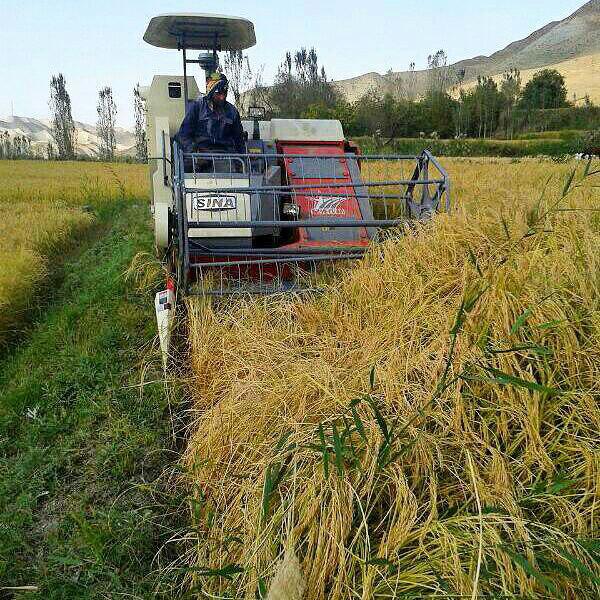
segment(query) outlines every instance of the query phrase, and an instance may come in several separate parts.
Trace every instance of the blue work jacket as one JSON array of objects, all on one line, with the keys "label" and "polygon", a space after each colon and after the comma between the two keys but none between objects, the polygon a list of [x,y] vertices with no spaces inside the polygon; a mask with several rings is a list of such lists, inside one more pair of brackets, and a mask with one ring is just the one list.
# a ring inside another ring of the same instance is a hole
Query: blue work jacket
[{"label": "blue work jacket", "polygon": [[214,110],[205,96],[188,104],[187,111],[176,138],[185,152],[220,152],[245,153],[245,140],[239,112],[231,103],[225,102],[221,110]]}]

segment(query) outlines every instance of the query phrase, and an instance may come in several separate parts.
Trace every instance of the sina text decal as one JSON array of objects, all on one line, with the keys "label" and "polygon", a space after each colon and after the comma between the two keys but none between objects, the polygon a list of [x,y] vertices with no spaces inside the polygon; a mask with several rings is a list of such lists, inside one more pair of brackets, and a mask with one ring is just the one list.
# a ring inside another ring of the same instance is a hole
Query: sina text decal
[{"label": "sina text decal", "polygon": [[231,210],[237,208],[237,198],[233,195],[226,195],[222,194],[208,195],[196,193],[192,193],[192,206],[193,210]]},{"label": "sina text decal", "polygon": [[348,198],[344,197],[318,196],[314,198],[314,203],[311,212],[311,216],[341,216],[345,215],[345,210],[340,205]]}]

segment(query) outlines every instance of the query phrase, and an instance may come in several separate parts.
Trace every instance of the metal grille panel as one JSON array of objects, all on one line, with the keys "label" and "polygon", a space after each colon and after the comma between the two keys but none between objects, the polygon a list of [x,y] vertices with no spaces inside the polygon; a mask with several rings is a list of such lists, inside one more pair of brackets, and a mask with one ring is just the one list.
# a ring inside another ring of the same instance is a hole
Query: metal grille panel
[{"label": "metal grille panel", "polygon": [[[187,290],[193,282],[200,293],[224,294],[245,291],[249,293],[267,293],[312,288],[323,265],[354,260],[361,257],[370,243],[378,239],[381,231],[431,219],[436,212],[450,210],[450,183],[447,173],[427,150],[417,156],[362,156],[350,153],[320,155],[308,154],[184,154],[177,150],[174,165],[176,227],[180,284]],[[291,231],[299,232],[302,243],[262,246],[255,241],[263,236],[285,240]],[[208,207],[191,199],[211,196]],[[248,243],[239,241],[244,236],[248,238]],[[238,242],[226,243],[227,237]]]}]

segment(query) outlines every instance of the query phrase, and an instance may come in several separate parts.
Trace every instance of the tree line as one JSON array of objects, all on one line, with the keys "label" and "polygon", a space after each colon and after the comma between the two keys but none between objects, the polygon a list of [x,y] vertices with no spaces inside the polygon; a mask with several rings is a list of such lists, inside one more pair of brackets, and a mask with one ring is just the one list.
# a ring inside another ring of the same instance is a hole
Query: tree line
[{"label": "tree line", "polygon": [[30,139],[24,135],[11,136],[7,130],[0,132],[0,159],[40,158],[41,156],[33,150]]},{"label": "tree line", "polygon": [[[404,78],[390,70],[386,75],[387,90],[371,89],[355,102],[348,102],[327,75],[325,69],[319,62],[316,50],[302,48],[295,52],[287,52],[280,66],[273,85],[268,87],[261,82],[261,71],[253,79],[250,64],[241,52],[231,54],[224,67],[233,84],[238,105],[243,109],[254,104],[264,105],[270,117],[339,119],[350,136],[374,135],[391,138],[398,137],[488,138],[495,137],[510,138],[529,127],[536,112],[572,107],[573,103],[569,102],[564,78],[557,70],[541,69],[524,86],[519,69],[511,68],[498,78],[479,76],[475,82],[465,83],[466,72],[449,67],[446,53],[442,49],[429,56],[424,85],[417,91],[417,77],[414,61]],[[247,84],[245,94],[238,91],[241,83]],[[587,96],[584,101],[585,107],[593,107]],[[238,69],[229,68],[233,62]]]},{"label": "tree line", "polygon": [[[77,132],[72,115],[70,98],[66,88],[66,84],[63,74],[51,78],[50,87],[50,107],[52,115],[52,125],[51,129],[54,144],[48,148],[49,158],[56,158],[60,160],[74,159],[77,154]],[[108,161],[115,161],[117,144],[116,131],[116,125],[117,107],[113,97],[112,88],[106,85],[99,90],[96,110],[97,114],[96,132],[99,139],[98,159]],[[145,125],[145,115],[139,89],[139,83],[133,88],[134,118],[135,154],[137,161],[145,161],[147,157],[147,143]],[[54,150],[57,156],[49,156]]]},{"label": "tree line", "polygon": [[[34,148],[30,139],[26,135],[13,136],[7,131],[0,132],[0,158],[12,159],[45,158],[51,160],[73,160],[78,157],[77,130],[72,113],[71,99],[68,93],[64,75],[60,73],[51,77],[49,105],[51,120],[51,139],[43,150],[38,146]],[[111,87],[105,86],[98,91],[96,133],[99,139],[98,159],[108,161],[115,161],[117,144],[116,129],[117,108]],[[139,83],[133,88],[135,157],[140,162],[147,160],[147,144],[145,122],[145,112],[140,94]]]},{"label": "tree line", "polygon": [[[243,114],[249,106],[260,105],[266,109],[268,117],[339,119],[349,137],[368,135],[381,138],[441,137],[446,138],[481,138],[502,137],[510,139],[517,133],[540,126],[538,114],[574,106],[568,99],[564,77],[554,69],[541,69],[524,86],[519,69],[508,69],[499,79],[481,75],[475,82],[465,83],[465,70],[456,70],[449,66],[446,53],[441,49],[428,57],[425,85],[418,86],[414,61],[404,77],[390,71],[386,74],[387,90],[370,89],[356,102],[348,102],[332,81],[328,79],[324,66],[320,64],[316,50],[302,48],[294,52],[287,52],[278,68],[273,84],[267,86],[263,80],[264,66],[254,71],[247,56],[240,51],[226,52],[222,67],[229,79],[233,100]],[[45,150],[45,158],[68,160],[77,158],[77,132],[64,76],[60,73],[50,79],[51,141]],[[98,159],[110,161],[116,158],[116,118],[118,113],[111,87],[105,85],[98,93],[96,130],[99,140]],[[144,107],[138,84],[133,88],[135,156],[140,162],[148,159]],[[24,136],[11,137],[7,131],[0,133],[0,158],[31,158],[40,155],[39,145],[33,152],[31,140]],[[583,99],[585,108],[595,109],[587,96]]]}]

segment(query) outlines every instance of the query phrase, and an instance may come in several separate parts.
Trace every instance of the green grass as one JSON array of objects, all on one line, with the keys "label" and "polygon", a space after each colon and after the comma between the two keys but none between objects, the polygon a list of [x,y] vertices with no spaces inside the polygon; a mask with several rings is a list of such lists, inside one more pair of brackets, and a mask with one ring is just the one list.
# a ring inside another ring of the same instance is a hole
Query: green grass
[{"label": "green grass", "polygon": [[515,135],[515,139],[522,140],[538,140],[542,139],[561,140],[567,140],[571,141],[580,139],[585,135],[586,131],[564,129],[566,130],[534,132],[528,132]]},{"label": "green grass", "polygon": [[147,204],[125,202],[103,207],[98,216],[99,227],[78,252],[64,261],[62,283],[26,338],[0,361],[0,598],[4,586],[37,586],[28,598],[150,597],[158,582],[153,558],[172,532],[172,501],[159,477],[174,459],[169,400],[161,377],[160,362],[153,345],[155,329],[152,295],[136,293],[123,275],[137,251],[152,249]]}]

